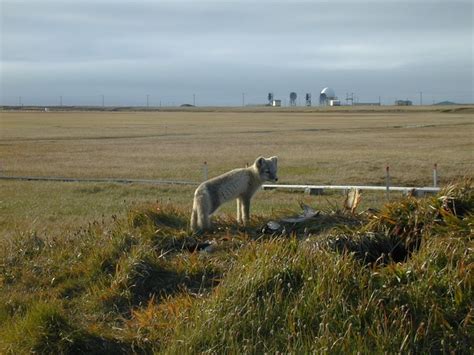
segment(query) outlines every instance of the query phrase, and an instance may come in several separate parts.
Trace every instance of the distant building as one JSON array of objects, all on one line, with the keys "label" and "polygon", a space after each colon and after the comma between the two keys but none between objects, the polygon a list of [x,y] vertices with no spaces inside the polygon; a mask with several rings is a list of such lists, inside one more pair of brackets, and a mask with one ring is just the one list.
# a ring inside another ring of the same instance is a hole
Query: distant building
[{"label": "distant building", "polygon": [[396,100],[395,103],[395,105],[400,106],[411,106],[413,104],[412,101],[408,100]]},{"label": "distant building", "polygon": [[353,105],[356,106],[381,106],[381,103],[379,102],[354,102]]},{"label": "distant building", "polygon": [[333,100],[337,100],[337,98],[335,94],[335,92],[332,88],[326,87],[321,91],[319,101],[320,105],[325,106],[330,105],[330,101]]},{"label": "distant building", "polygon": [[329,106],[340,106],[341,104],[340,100],[335,99],[331,99],[330,101],[329,99]]},{"label": "distant building", "polygon": [[273,99],[272,104],[273,107],[281,107],[281,100],[277,100]]}]

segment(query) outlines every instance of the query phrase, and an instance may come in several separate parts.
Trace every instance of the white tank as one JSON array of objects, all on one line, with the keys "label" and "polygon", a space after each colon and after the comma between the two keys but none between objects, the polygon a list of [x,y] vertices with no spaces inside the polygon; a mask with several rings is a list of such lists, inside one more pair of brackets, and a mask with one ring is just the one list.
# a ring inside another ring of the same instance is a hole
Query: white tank
[{"label": "white tank", "polygon": [[326,87],[321,91],[320,95],[325,95],[327,99],[331,99],[336,98],[335,92],[332,88],[328,87]]}]

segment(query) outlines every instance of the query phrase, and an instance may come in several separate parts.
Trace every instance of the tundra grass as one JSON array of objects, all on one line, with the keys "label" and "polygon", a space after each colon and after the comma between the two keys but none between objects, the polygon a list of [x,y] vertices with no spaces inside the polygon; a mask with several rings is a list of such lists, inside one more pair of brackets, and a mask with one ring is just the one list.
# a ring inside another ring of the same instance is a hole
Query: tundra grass
[{"label": "tundra grass", "polygon": [[231,169],[252,163],[258,155],[279,156],[279,178],[282,183],[340,184],[384,184],[386,165],[390,165],[393,185],[431,185],[433,164],[438,162],[440,183],[446,183],[460,176],[472,176],[474,172],[472,162],[473,155],[474,115],[471,109],[444,112],[425,110],[383,111],[378,109],[361,111],[348,109],[329,111],[295,111],[281,110],[256,112],[223,110],[212,112],[191,111],[153,112],[0,112],[1,155],[0,170],[3,175],[139,178],[201,181],[203,175],[202,168],[204,160],[208,163],[209,176],[215,176]]},{"label": "tundra grass", "polygon": [[379,211],[361,211],[354,215],[329,206],[302,226],[289,226],[286,232],[263,233],[263,228],[269,220],[278,220],[289,213],[298,214],[299,210],[260,213],[254,215],[248,228],[237,227],[232,217],[224,213],[214,218],[214,229],[201,235],[190,235],[187,230],[189,211],[171,203],[134,204],[122,217],[90,223],[75,231],[58,235],[28,231],[0,240],[0,351],[7,353],[75,353],[79,352],[106,353],[262,353],[266,352],[321,353],[406,353],[473,353],[473,315],[473,224],[474,198],[472,182],[468,180],[444,189],[439,195],[422,199],[402,198],[382,206]]}]

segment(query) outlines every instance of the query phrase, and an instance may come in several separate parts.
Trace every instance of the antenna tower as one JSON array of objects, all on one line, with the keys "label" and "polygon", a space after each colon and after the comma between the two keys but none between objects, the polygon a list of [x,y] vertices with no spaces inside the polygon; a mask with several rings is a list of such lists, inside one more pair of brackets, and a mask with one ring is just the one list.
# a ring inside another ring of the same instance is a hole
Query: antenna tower
[{"label": "antenna tower", "polygon": [[271,92],[269,92],[267,97],[268,99],[268,104],[271,106],[273,102],[274,96],[275,95]]}]

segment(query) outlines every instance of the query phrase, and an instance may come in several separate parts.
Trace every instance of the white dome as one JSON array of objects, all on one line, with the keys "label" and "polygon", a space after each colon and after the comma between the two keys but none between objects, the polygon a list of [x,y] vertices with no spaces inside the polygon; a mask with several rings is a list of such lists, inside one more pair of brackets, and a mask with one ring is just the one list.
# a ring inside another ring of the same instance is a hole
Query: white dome
[{"label": "white dome", "polygon": [[328,99],[334,98],[336,97],[335,92],[332,88],[326,87],[321,91],[320,95],[325,94]]}]

